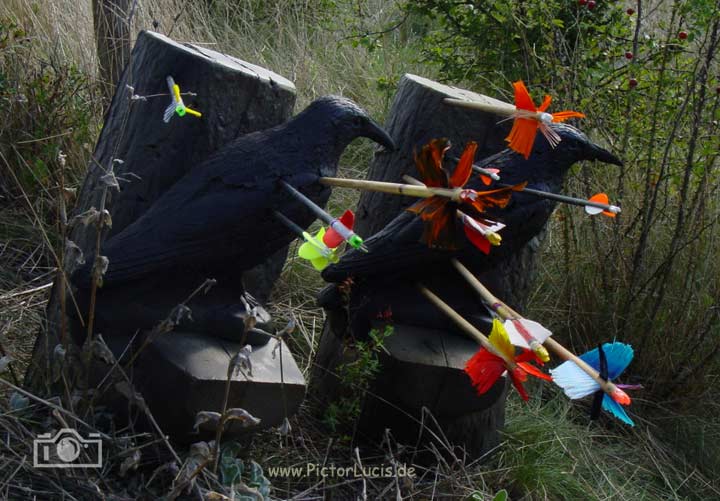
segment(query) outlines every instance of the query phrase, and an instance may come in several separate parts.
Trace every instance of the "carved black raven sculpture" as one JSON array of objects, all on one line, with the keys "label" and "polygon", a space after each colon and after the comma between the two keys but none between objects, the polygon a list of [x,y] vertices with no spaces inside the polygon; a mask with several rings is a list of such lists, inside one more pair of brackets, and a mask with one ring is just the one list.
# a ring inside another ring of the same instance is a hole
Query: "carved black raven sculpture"
[{"label": "carved black raven sculpture", "polygon": [[[351,250],[342,257],[340,262],[325,269],[322,275],[325,280],[338,283],[352,277],[354,285],[349,307],[354,332],[367,332],[369,322],[379,313],[391,309],[395,321],[416,325],[443,327],[447,324],[447,319],[433,308],[417,308],[418,304],[428,303],[417,291],[416,282],[424,283],[462,314],[469,318],[483,309],[473,290],[469,287],[449,263],[449,257],[456,257],[476,275],[491,271],[501,263],[513,257],[536,236],[541,233],[554,209],[556,202],[517,191],[506,208],[487,211],[488,218],[503,222],[508,226],[501,231],[502,245],[492,248],[489,255],[483,254],[468,242],[456,251],[431,249],[420,241],[423,231],[423,222],[413,214],[404,210],[382,230],[364,241],[369,253]],[[619,159],[591,141],[579,130],[567,124],[552,124],[553,129],[563,138],[557,147],[551,148],[543,136],[538,135],[532,154],[528,160],[508,148],[475,164],[483,167],[499,168],[502,183],[515,184],[526,181],[529,188],[557,193],[561,190],[567,170],[577,161],[594,160],[619,165],[623,164]],[[319,301],[324,308],[338,306],[342,299],[333,285],[320,292]],[[488,189],[476,175],[465,186],[481,191]],[[464,145],[456,145],[457,151],[449,150],[457,155]],[[493,288],[492,277],[483,277],[491,280],[487,285]]]},{"label": "carved black raven sculpture", "polygon": [[[508,226],[502,230],[502,245],[493,248],[489,256],[481,253],[468,242],[457,252],[430,249],[420,241],[423,231],[423,222],[411,212],[403,211],[382,230],[365,241],[368,253],[351,250],[342,257],[339,263],[330,266],[323,271],[322,277],[329,282],[340,282],[349,277],[356,279],[378,276],[385,278],[408,273],[419,277],[418,271],[437,261],[447,260],[451,255],[458,257],[470,268],[477,273],[485,270],[498,260],[515,253],[542,230],[555,207],[556,202],[517,191],[506,208],[487,211],[488,218],[503,222]],[[579,130],[567,124],[552,124],[553,129],[563,138],[557,147],[551,148],[543,136],[538,136],[534,151],[528,160],[508,148],[475,164],[484,167],[500,169],[502,183],[513,184],[528,181],[528,188],[558,193],[562,187],[565,175],[573,163],[582,160],[597,160],[618,165],[623,165],[619,159],[591,141]],[[482,191],[488,189],[475,174],[465,187]],[[455,145],[457,155],[465,145]]]},{"label": "carved black raven sculpture", "polygon": [[[352,140],[361,136],[370,138],[388,148],[394,148],[392,138],[360,108],[347,98],[328,96],[314,101],[308,108],[286,123],[270,129],[242,136],[220,150],[179,180],[148,209],[140,218],[103,244],[101,254],[108,257],[109,265],[103,279],[103,289],[174,269],[196,268],[204,263],[226,262],[237,271],[247,270],[260,263],[297,237],[273,216],[273,210],[279,210],[301,227],[307,228],[315,218],[312,212],[289,197],[276,184],[282,179],[299,189],[320,206],[325,206],[331,190],[316,183],[317,176],[335,176],[340,155]],[[89,288],[93,259],[88,259],[88,264],[73,273],[72,282],[80,288]]]}]

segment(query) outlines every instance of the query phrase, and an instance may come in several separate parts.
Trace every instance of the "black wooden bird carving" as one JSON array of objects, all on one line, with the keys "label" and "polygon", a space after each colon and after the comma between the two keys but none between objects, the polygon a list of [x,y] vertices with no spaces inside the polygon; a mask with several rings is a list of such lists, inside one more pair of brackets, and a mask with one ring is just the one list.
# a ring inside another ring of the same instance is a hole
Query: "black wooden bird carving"
[{"label": "black wooden bird carving", "polygon": [[[426,304],[426,300],[418,292],[416,284],[421,281],[468,319],[484,310],[476,295],[449,263],[449,257],[456,257],[476,276],[492,270],[515,255],[543,230],[557,202],[516,191],[505,208],[487,210],[487,217],[508,225],[501,231],[502,245],[492,248],[489,255],[483,254],[468,241],[456,251],[432,249],[422,242],[423,222],[413,213],[403,211],[383,229],[364,241],[369,253],[362,253],[352,250],[343,255],[339,263],[327,267],[321,274],[326,281],[339,283],[351,278],[354,285],[349,307],[353,332],[367,332],[369,322],[380,312],[391,310],[395,321],[443,329],[447,322],[444,316],[432,308],[418,308],[417,304]],[[621,161],[609,152],[592,142],[579,130],[567,124],[551,124],[563,141],[553,149],[543,137],[538,137],[529,160],[508,148],[475,164],[483,167],[500,169],[501,182],[512,185],[527,181],[529,188],[556,193],[560,191],[569,168],[578,161],[591,159],[622,166]],[[319,301],[323,307],[336,307],[341,300],[336,288],[331,286],[320,292]],[[480,191],[489,189],[476,175],[465,186]],[[457,156],[463,145],[457,145]]]},{"label": "black wooden bird carving", "polygon": [[[150,275],[210,263],[226,262],[237,271],[247,270],[260,263],[297,237],[272,215],[274,210],[280,210],[304,229],[316,218],[309,210],[287,196],[277,185],[281,179],[296,187],[322,207],[326,204],[331,190],[316,183],[318,176],[335,176],[340,155],[351,141],[360,136],[369,138],[388,148],[395,147],[390,136],[351,100],[330,95],[315,101],[297,116],[280,126],[242,136],[220,150],[180,179],[151,206],[144,215],[104,243],[100,253],[109,259],[109,266],[103,278],[103,288],[134,281]],[[92,260],[88,259],[89,264],[73,273],[73,283],[82,288],[90,287]]]},{"label": "black wooden bird carving", "polygon": [[[368,253],[352,251],[345,254],[338,263],[327,267],[322,274],[325,281],[340,282],[350,277],[359,280],[376,276],[385,279],[391,276],[414,275],[434,262],[447,260],[451,256],[458,257],[468,268],[477,273],[484,271],[500,260],[516,252],[542,230],[555,207],[557,202],[516,191],[505,208],[488,210],[487,217],[504,223],[508,226],[502,230],[502,245],[493,248],[489,255],[482,254],[469,242],[456,252],[431,249],[420,241],[423,231],[423,222],[411,212],[403,211],[382,230],[365,241]],[[592,142],[579,130],[567,124],[551,124],[553,128],[563,140],[553,149],[542,136],[538,138],[529,161],[508,148],[475,164],[480,166],[500,169],[502,183],[513,185],[527,181],[529,188],[557,193],[561,190],[566,173],[574,162],[591,159],[622,166],[621,161],[609,152]],[[465,187],[482,191],[487,189],[476,174]],[[458,153],[463,145],[457,145]]]}]

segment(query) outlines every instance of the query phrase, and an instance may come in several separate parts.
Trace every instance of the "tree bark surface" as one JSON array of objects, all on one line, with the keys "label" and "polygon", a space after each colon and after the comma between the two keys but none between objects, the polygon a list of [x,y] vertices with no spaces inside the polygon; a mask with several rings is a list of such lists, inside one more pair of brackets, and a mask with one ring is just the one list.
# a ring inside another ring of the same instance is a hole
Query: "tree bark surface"
[{"label": "tree bark surface", "polygon": [[[380,440],[388,427],[395,438],[407,444],[427,444],[442,436],[474,457],[480,457],[499,443],[499,431],[504,423],[506,380],[502,378],[484,395],[478,396],[464,371],[465,362],[478,350],[476,343],[459,334],[448,320],[446,329],[440,330],[419,325],[395,324],[394,331],[380,355],[381,369],[363,400],[363,407],[357,426],[358,432]],[[405,173],[418,178],[413,154],[433,138],[448,137],[454,146],[448,153],[447,157],[459,157],[467,141],[478,142],[477,159],[489,156],[504,149],[510,123],[497,124],[503,117],[477,110],[452,106],[442,102],[447,97],[494,103],[499,102],[488,97],[413,75],[405,75],[401,80],[385,127],[398,146],[396,151],[375,155],[367,179],[400,183]],[[347,311],[341,307],[329,310],[317,354],[311,389],[320,399],[330,402],[346,395],[348,383],[337,378],[338,367],[355,359],[351,341],[366,334],[357,332],[355,324],[349,326]],[[366,238],[384,228],[402,210],[418,199],[364,191],[357,206],[355,231]],[[515,286],[522,283],[505,277],[506,273],[523,274],[528,266],[528,259],[514,257],[508,264],[498,268],[498,284]],[[460,276],[434,277],[446,281],[461,280]],[[432,276],[432,269],[420,271],[424,279]],[[495,288],[494,292],[504,298],[506,291]],[[360,297],[358,303],[372,302],[371,298]],[[418,309],[432,307],[426,304],[417,304]]]},{"label": "tree bark surface", "polygon": [[[173,184],[213,152],[240,135],[278,125],[291,116],[295,100],[295,88],[292,82],[268,70],[214,51],[191,45],[183,45],[157,33],[141,32],[115,92],[74,210],[76,216],[94,208],[99,210],[104,186],[102,179],[112,165],[121,191],[109,190],[105,206],[112,216],[112,228],[104,231],[103,240],[121,231],[138,218]],[[29,386],[41,385],[49,361],[47,355],[59,342],[61,319],[58,291],[54,289],[47,307],[48,327],[39,334],[26,380]],[[172,76],[180,88],[186,105],[201,112],[202,118],[174,115],[168,124],[163,121],[164,111],[170,102],[166,76]],[[94,255],[97,235],[94,225],[74,224],[67,237],[87,256]],[[285,253],[280,252],[257,273],[264,284],[263,290],[250,290],[262,298],[266,297],[284,262]],[[186,296],[202,282],[202,277],[190,274],[178,278],[171,286],[182,291],[166,291]],[[239,298],[244,289],[238,276],[235,292],[232,285],[224,296]],[[232,276],[232,263],[221,263],[216,273]],[[65,262],[66,276],[70,276],[79,263]],[[67,310],[75,309],[73,301],[68,297]],[[84,319],[88,312],[75,312]],[[152,293],[163,296],[162,288]]]}]

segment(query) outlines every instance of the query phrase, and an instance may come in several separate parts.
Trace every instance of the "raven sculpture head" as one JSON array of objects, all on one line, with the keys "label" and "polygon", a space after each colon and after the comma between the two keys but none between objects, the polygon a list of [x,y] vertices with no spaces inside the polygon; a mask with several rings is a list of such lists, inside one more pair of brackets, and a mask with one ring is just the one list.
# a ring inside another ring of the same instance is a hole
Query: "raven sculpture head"
[{"label": "raven sculpture head", "polygon": [[[582,132],[573,126],[563,123],[554,123],[549,126],[557,133],[562,141],[553,148],[542,134],[537,135],[530,158],[525,160],[517,153],[507,150],[477,163],[482,166],[491,166],[496,161],[502,159],[504,168],[501,173],[503,182],[512,183],[527,181],[531,183],[539,181],[551,184],[561,183],[568,170],[575,162],[584,160],[591,161],[598,161],[623,166],[622,160],[592,141]],[[509,163],[507,157],[508,153],[515,159]]]},{"label": "raven sculpture head", "polygon": [[335,145],[341,152],[354,139],[358,137],[366,137],[378,143],[389,150],[393,150],[395,145],[392,139],[365,111],[352,101],[340,96],[324,96],[314,101],[293,120],[303,127],[309,127],[320,136],[324,135],[335,139]]}]

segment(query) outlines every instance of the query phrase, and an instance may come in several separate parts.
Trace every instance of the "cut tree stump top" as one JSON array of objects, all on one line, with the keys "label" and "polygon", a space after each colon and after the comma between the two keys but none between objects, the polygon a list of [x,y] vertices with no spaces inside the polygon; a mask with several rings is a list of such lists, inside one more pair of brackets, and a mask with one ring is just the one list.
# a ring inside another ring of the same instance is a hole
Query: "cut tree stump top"
[{"label": "cut tree stump top", "polygon": [[[507,103],[470,91],[436,82],[417,75],[405,74],[400,81],[385,128],[399,147],[394,151],[375,154],[366,178],[377,181],[402,182],[402,176],[408,174],[417,178],[418,174],[415,167],[414,153],[432,139],[447,137],[453,146],[446,155],[459,157],[467,141],[474,141],[478,143],[476,158],[482,158],[498,152],[505,148],[505,138],[511,125],[510,121],[498,125],[498,121],[504,118],[481,110],[464,108],[444,103],[444,98],[452,98],[489,103],[498,106],[508,106]],[[386,226],[398,213],[417,199],[367,191],[361,194],[356,213],[356,232],[366,238],[376,233]]]}]

